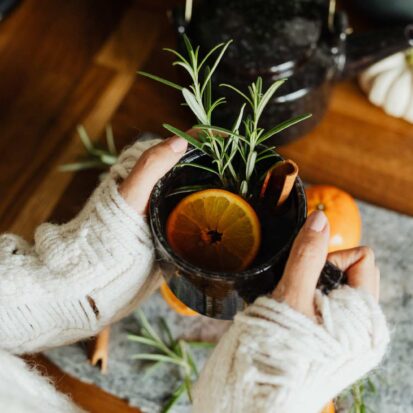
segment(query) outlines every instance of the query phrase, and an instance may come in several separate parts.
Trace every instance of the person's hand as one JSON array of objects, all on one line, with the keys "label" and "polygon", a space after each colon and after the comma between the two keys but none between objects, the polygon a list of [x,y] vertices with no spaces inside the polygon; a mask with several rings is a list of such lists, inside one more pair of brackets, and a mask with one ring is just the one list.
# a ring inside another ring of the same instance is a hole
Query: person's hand
[{"label": "person's hand", "polygon": [[119,193],[131,207],[135,209],[138,214],[144,215],[146,211],[147,206],[151,192],[157,181],[165,175],[181,158],[184,155],[187,148],[187,141],[177,136],[173,136],[145,151],[139,159],[129,175],[119,186]]},{"label": "person's hand", "polygon": [[279,301],[284,301],[292,308],[312,318],[316,317],[314,303],[316,286],[324,264],[328,260],[347,274],[348,285],[354,288],[362,288],[371,294],[378,300],[379,296],[380,274],[375,262],[374,254],[369,247],[358,247],[328,254],[329,226],[325,213],[319,211],[314,211],[309,217],[295,240],[282,278],[273,293],[273,297]]}]

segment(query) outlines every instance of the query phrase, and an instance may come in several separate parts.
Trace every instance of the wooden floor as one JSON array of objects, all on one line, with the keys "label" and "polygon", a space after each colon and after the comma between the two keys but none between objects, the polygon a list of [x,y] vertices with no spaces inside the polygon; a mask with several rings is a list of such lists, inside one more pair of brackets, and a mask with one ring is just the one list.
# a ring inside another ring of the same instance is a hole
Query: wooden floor
[{"label": "wooden floor", "polygon": [[[0,24],[0,232],[12,231],[31,239],[36,226],[47,219],[62,222],[72,217],[80,208],[97,182],[97,173],[62,174],[56,170],[59,165],[72,161],[84,151],[75,132],[77,124],[84,124],[94,140],[99,140],[107,123],[112,122],[119,148],[133,140],[140,130],[163,133],[161,123],[166,122],[185,129],[191,125],[191,118],[181,105],[177,92],[135,75],[138,68],[174,77],[168,57],[160,48],[175,45],[175,39],[166,11],[181,0],[74,0],[66,1],[44,0],[24,0],[9,18]],[[280,150],[298,162],[305,179],[315,182],[329,182],[340,186],[362,199],[413,215],[413,127],[406,122],[388,117],[378,109],[370,105],[353,82],[347,82],[336,87],[328,114],[319,127],[310,135]],[[128,407],[126,402],[116,399],[94,386],[81,383],[65,375],[41,356],[33,360],[52,376],[60,389],[72,395],[75,401],[89,411],[102,413],[138,411]]]},{"label": "wooden floor", "polygon": [[[95,140],[99,139],[107,123],[111,121],[116,111],[122,106],[122,111],[113,122],[119,148],[133,140],[140,130],[161,131],[159,117],[153,108],[164,108],[165,120],[180,117],[188,119],[180,107],[175,105],[167,109],[170,98],[167,92],[158,96],[151,96],[150,90],[132,89],[136,79],[136,70],[151,61],[151,65],[166,65],[159,58],[159,52],[163,46],[174,46],[174,36],[167,17],[167,10],[180,1],[168,0],[117,1],[87,0],[72,0],[68,2],[57,2],[53,0],[25,0],[11,16],[0,25],[0,232],[15,232],[31,240],[35,226],[46,220],[61,222],[72,217],[79,210],[97,182],[97,172],[75,174],[62,173],[57,170],[58,165],[72,161],[84,151],[75,131],[78,124],[83,124]],[[28,358],[52,378],[60,390],[71,395],[74,401],[91,413],[138,412],[123,401],[108,394],[93,385],[83,383],[63,373],[42,356]],[[131,93],[140,95],[138,105],[121,102]],[[131,121],[123,122],[124,115],[130,117]],[[185,122],[177,123],[186,128]]]}]

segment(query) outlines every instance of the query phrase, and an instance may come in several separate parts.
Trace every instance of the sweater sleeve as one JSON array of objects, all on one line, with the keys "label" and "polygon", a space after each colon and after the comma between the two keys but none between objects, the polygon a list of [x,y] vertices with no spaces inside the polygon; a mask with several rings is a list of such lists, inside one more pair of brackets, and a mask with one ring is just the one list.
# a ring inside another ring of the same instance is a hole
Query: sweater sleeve
[{"label": "sweater sleeve", "polygon": [[264,413],[319,413],[327,402],[379,364],[384,354],[389,341],[389,333],[381,309],[371,296],[360,290],[344,287],[326,296],[317,292],[316,305],[320,319],[318,324],[285,304],[266,297],[261,297],[243,312],[237,315],[231,328],[221,340],[205,367],[195,388],[194,397],[194,412],[199,413],[245,413],[249,412]]},{"label": "sweater sleeve", "polygon": [[145,218],[137,214],[120,196],[117,186],[118,182],[126,177],[142,152],[156,141],[137,143],[121,154],[119,161],[92,195],[83,210],[71,221],[62,225],[43,224],[35,231],[35,244],[31,245],[15,235],[6,234],[0,237],[0,348],[15,353],[31,352],[72,342],[96,334],[102,327],[119,319],[129,312],[156,287],[159,280],[154,261],[154,250],[149,229]]}]

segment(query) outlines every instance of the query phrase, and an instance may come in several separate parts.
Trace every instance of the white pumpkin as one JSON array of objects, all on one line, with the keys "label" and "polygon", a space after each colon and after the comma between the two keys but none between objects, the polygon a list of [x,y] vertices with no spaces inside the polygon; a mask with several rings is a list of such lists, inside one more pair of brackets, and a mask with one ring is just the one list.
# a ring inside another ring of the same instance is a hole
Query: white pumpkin
[{"label": "white pumpkin", "polygon": [[363,72],[359,77],[359,82],[361,87],[372,103],[383,108],[386,113],[393,116],[403,118],[413,124],[413,49],[410,50],[392,55],[373,65]]}]

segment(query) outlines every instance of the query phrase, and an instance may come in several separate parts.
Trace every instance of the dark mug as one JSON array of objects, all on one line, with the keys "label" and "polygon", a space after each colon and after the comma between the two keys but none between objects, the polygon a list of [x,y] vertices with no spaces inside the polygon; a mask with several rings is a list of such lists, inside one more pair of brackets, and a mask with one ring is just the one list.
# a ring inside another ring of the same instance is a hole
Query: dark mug
[{"label": "dark mug", "polygon": [[[263,246],[255,263],[248,269],[238,273],[228,272],[208,271],[193,265],[176,254],[168,244],[165,229],[167,219],[174,206],[180,201],[178,196],[168,196],[179,187],[207,182],[211,178],[208,173],[189,167],[179,167],[172,170],[157,183],[151,195],[149,206],[149,218],[161,269],[172,292],[186,305],[200,314],[219,319],[232,319],[238,311],[254,301],[259,296],[271,293],[282,276],[294,239],[305,221],[307,212],[306,198],[303,184],[300,178],[296,180],[288,204],[282,215],[275,220],[271,219],[262,225],[263,237]],[[318,287],[326,293],[344,281],[344,274],[331,263],[327,263],[321,274]],[[192,150],[182,158],[181,163],[195,162],[207,165],[210,161],[207,156],[196,150]],[[278,159],[261,163],[259,173],[264,173],[271,165],[282,157],[278,155]],[[280,236],[274,240],[272,232],[276,228]],[[264,241],[271,238],[271,243]]]}]

